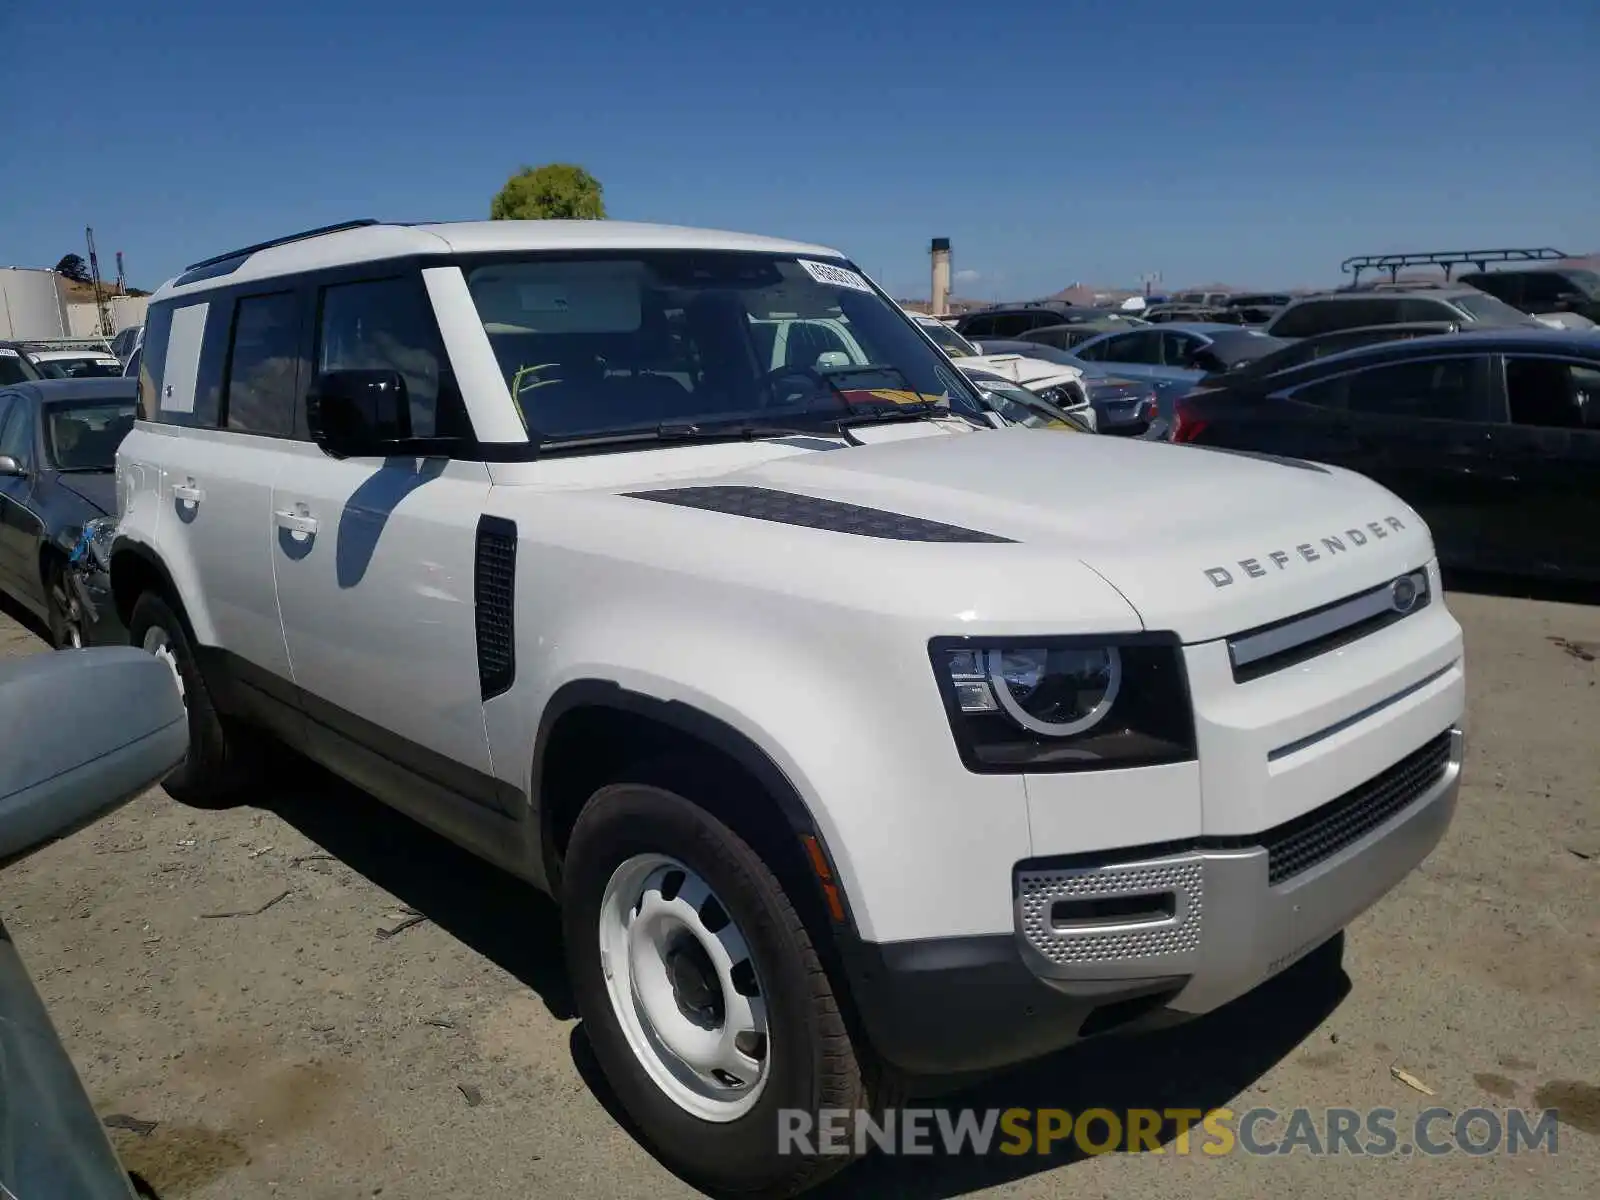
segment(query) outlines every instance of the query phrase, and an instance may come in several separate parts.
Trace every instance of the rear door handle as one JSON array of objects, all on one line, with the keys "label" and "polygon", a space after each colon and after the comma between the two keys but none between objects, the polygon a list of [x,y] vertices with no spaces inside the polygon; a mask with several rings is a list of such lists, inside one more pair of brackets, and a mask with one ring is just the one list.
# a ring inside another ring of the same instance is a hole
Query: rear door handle
[{"label": "rear door handle", "polygon": [[196,505],[204,499],[204,490],[195,485],[192,480],[186,484],[174,485],[171,492],[175,498]]},{"label": "rear door handle", "polygon": [[279,527],[296,533],[313,534],[317,532],[318,522],[314,516],[289,510],[275,510],[276,523]]}]

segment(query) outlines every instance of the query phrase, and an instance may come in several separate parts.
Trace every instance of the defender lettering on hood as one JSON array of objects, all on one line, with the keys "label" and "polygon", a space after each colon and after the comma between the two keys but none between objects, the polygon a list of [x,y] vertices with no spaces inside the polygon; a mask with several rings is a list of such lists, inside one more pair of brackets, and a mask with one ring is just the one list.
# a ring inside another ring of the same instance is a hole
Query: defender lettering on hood
[{"label": "defender lettering on hood", "polygon": [[[1311,542],[1298,543],[1291,552],[1279,549],[1270,551],[1263,557],[1281,572],[1296,557],[1309,564],[1367,545],[1370,539],[1383,539],[1389,536],[1388,529],[1402,530],[1406,527],[1398,517],[1389,516],[1380,521],[1369,522],[1365,530],[1349,528],[1341,534],[1325,536],[1319,539],[1320,546]],[[1216,588],[1222,588],[1237,582],[1230,568],[1218,566],[1204,569],[1204,574]],[[1245,578],[1260,578],[1270,573],[1261,558],[1252,557],[1236,561]]]}]

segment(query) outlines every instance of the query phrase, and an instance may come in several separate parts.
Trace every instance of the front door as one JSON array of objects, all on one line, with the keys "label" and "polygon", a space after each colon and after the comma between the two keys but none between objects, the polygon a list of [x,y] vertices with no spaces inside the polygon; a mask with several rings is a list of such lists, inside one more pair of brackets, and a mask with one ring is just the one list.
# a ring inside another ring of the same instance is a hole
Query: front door
[{"label": "front door", "polygon": [[36,608],[43,604],[43,592],[38,564],[39,541],[44,525],[32,496],[39,464],[36,460],[34,407],[32,401],[20,397],[0,396],[0,453],[16,460],[21,473],[0,476],[0,585],[30,607]]},{"label": "front door", "polygon": [[1496,458],[1496,438],[1504,428],[1503,410],[1490,391],[1488,355],[1421,359],[1375,367],[1346,377],[1345,403],[1358,460],[1348,464],[1367,474],[1415,507],[1429,524],[1441,557],[1459,566],[1482,561],[1511,532],[1513,484]]},{"label": "front door", "polygon": [[[477,662],[474,586],[476,528],[490,489],[487,465],[443,458],[331,457],[312,442],[291,444],[273,489],[271,545],[279,604],[295,682],[301,690],[314,754],[346,776],[446,832],[470,840],[471,806],[508,816],[506,799],[493,780]],[[444,434],[454,389],[421,279],[413,276],[329,284],[318,294],[313,376],[330,370],[389,369],[405,379],[414,437]]]},{"label": "front door", "polygon": [[1501,469],[1516,482],[1510,502],[1512,532],[1503,546],[1509,568],[1600,580],[1600,363],[1529,355],[1508,355],[1504,362],[1504,379],[1511,423],[1498,438]]}]

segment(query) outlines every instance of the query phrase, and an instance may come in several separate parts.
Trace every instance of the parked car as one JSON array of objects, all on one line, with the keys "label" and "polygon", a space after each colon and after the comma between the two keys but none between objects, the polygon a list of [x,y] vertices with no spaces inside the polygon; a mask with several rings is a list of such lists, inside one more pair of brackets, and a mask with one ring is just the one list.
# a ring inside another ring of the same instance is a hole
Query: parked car
[{"label": "parked car", "polygon": [[[991,428],[965,375],[836,249],[744,235],[606,222],[512,221],[322,229],[204,260],[155,292],[148,310],[139,421],[117,455],[126,484],[111,573],[130,638],[179,674],[191,745],[168,790],[217,803],[252,778],[250,739],[277,738],[558,899],[573,1002],[599,1070],[638,1134],[689,1185],[712,1193],[797,1194],[851,1159],[774,1136],[788,1111],[881,1112],[907,1080],[994,1070],[1095,1034],[1212,1011],[1337,940],[1339,930],[1405,878],[1448,829],[1458,792],[1465,694],[1461,631],[1444,604],[1426,525],[1389,492],[1361,477],[1153,443]],[[766,368],[751,320],[842,319],[868,361]],[[1298,549],[1350,529],[1378,531],[1338,558],[1302,557]],[[1380,629],[1369,621],[1374,596],[1405,602]],[[1270,583],[1239,563],[1288,559]]]},{"label": "parked car", "polygon": [[1536,320],[1496,298],[1473,287],[1410,287],[1394,289],[1378,286],[1310,296],[1295,301],[1279,312],[1263,331],[1278,338],[1300,338],[1352,328],[1383,324],[1440,321],[1518,328],[1540,327]]},{"label": "parked car", "polygon": [[1469,273],[1460,277],[1460,282],[1492,295],[1522,312],[1538,317],[1569,315],[1581,317],[1591,323],[1600,322],[1600,272],[1588,269],[1561,267],[1531,267]]},{"label": "parked car", "polygon": [[983,397],[994,405],[994,410],[1007,424],[1090,433],[1095,432],[1093,424],[1081,416],[1060,408],[1029,389],[1003,376],[972,365],[966,360],[957,364]]},{"label": "parked car", "polygon": [[128,327],[116,333],[111,342],[111,352],[125,365],[138,347],[143,331],[142,325]]},{"label": "parked car", "polygon": [[117,447],[134,422],[136,389],[131,380],[88,378],[17,383],[0,391],[0,588],[46,623],[55,646],[68,649],[99,641],[122,641],[107,578],[91,571],[86,580],[89,596],[79,594],[71,567],[86,528],[108,532],[118,509],[114,473]]},{"label": "parked car", "polygon": [[1431,526],[1441,561],[1447,566],[1531,575],[1600,579],[1600,365],[1600,338],[1554,331],[1488,330],[1375,345],[1331,356],[1284,373],[1220,382],[1179,402],[1173,440],[1199,445],[1264,452],[1344,466],[1376,479],[1412,505]]},{"label": "parked car", "polygon": [[[32,655],[0,661],[0,728],[5,730],[6,752],[0,755],[0,870],[86,827],[154,785],[181,760],[188,747],[186,712],[170,673],[146,655],[126,645],[55,655]],[[99,1116],[4,924],[0,926],[0,1197],[70,1197],[76,1200],[135,1200],[137,1185],[120,1163]]]},{"label": "parked car", "polygon": [[40,372],[32,362],[25,347],[17,343],[0,341],[0,387],[6,387],[17,383],[43,378]]},{"label": "parked car", "polygon": [[60,379],[87,378],[116,378],[122,376],[123,364],[109,352],[58,349],[31,351],[28,357],[43,378]]},{"label": "parked car", "polygon": [[1093,427],[1097,420],[1084,380],[1085,369],[1074,360],[1063,364],[1034,353],[1031,346],[1000,351],[970,342],[953,328],[929,317],[912,315],[914,323],[962,367],[974,367],[989,371],[1023,386]]},{"label": "parked car", "polygon": [[1121,436],[1142,436],[1149,432],[1160,411],[1163,388],[1174,386],[1161,381],[1126,378],[1099,364],[1085,362],[1069,352],[1031,342],[986,340],[975,344],[984,353],[1001,362],[1001,356],[1022,355],[1029,361],[1041,360],[1077,372],[1094,416],[1093,425],[1096,432]]},{"label": "parked car", "polygon": [[[1146,327],[1152,322],[1122,316],[1098,317],[1068,324],[1044,326],[1029,330],[1008,341],[1034,343],[1066,351],[1103,333]],[[983,339],[989,342],[996,339]]]},{"label": "parked car", "polygon": [[1159,396],[1161,417],[1171,419],[1176,398],[1200,382],[1208,374],[1230,369],[1241,363],[1281,349],[1286,343],[1256,331],[1220,324],[1190,324],[1174,323],[1142,330],[1107,334],[1081,345],[1073,352],[1079,359],[1101,365],[1119,375],[1166,384]]},{"label": "parked car", "polygon": [[[1035,304],[999,307],[960,314],[955,323],[956,330],[969,339],[995,338],[1013,338],[1031,329],[1061,324],[1071,320],[1076,314],[1072,312],[1073,306],[1056,303],[1048,304]],[[1096,310],[1096,319],[1104,314]]]},{"label": "parked car", "polygon": [[[1287,370],[1333,354],[1367,345],[1458,332],[1464,327],[1456,322],[1418,322],[1418,323],[1382,325],[1342,330],[1292,341],[1263,356],[1235,363],[1225,371],[1207,373],[1200,386],[1231,382],[1245,376],[1264,376]],[[1470,329],[1481,327],[1465,326]]]}]

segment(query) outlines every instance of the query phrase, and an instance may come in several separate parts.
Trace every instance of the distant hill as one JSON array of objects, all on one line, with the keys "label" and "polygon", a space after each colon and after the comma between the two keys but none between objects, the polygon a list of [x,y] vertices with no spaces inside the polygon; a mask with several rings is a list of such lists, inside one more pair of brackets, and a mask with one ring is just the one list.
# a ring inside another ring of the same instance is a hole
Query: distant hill
[{"label": "distant hill", "polygon": [[[78,283],[58,275],[57,280],[60,292],[67,303],[94,303],[96,298],[93,283]],[[115,282],[102,280],[102,294],[108,299],[117,294]],[[148,291],[128,286],[124,294],[135,297],[151,295]]]}]

